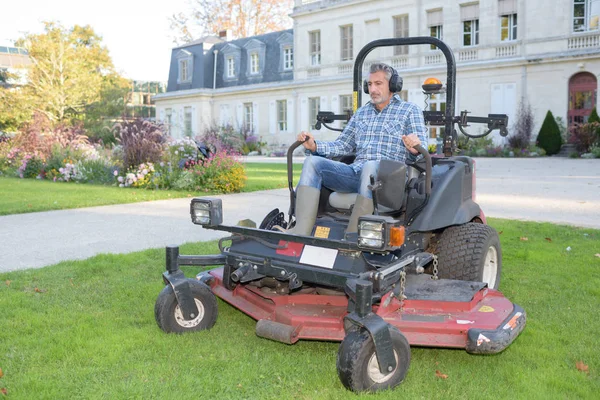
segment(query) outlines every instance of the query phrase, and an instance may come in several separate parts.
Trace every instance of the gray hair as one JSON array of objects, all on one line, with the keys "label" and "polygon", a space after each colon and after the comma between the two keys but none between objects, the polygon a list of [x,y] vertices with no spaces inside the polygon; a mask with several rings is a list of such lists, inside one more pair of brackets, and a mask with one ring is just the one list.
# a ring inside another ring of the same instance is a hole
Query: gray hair
[{"label": "gray hair", "polygon": [[371,74],[382,71],[385,72],[385,75],[388,82],[389,82],[394,71],[392,67],[384,63],[374,63],[370,65],[369,73]]}]

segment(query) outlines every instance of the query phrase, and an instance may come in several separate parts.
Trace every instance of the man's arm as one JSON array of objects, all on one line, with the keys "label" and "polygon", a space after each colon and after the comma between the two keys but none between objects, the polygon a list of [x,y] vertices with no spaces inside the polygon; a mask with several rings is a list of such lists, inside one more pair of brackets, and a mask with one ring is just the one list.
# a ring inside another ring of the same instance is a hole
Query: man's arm
[{"label": "man's arm", "polygon": [[408,151],[407,157],[407,161],[416,161],[418,154],[419,154],[413,147],[420,144],[426,149],[428,145],[427,131],[426,130],[422,111],[414,104],[410,109],[404,125],[404,135],[402,139]]},{"label": "man's arm", "polygon": [[307,139],[303,145],[308,151],[315,155],[336,157],[351,154],[355,151],[355,139],[356,125],[354,115],[335,141],[327,141],[315,140],[313,135],[309,132],[301,132],[298,136],[297,140],[301,141]]}]

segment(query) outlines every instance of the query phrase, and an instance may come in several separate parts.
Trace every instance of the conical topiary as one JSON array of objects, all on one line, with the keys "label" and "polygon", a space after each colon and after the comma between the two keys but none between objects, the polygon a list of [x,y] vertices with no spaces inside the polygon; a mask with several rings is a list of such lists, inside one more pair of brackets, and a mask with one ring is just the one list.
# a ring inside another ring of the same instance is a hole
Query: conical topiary
[{"label": "conical topiary", "polygon": [[562,140],[559,128],[553,115],[551,111],[548,111],[546,116],[541,127],[536,141],[536,145],[542,148],[546,151],[547,155],[551,155],[555,154],[559,152],[562,144]]},{"label": "conical topiary", "polygon": [[594,107],[591,112],[590,117],[589,115],[588,121],[589,123],[594,122],[600,122],[600,118],[597,112],[596,107]]}]

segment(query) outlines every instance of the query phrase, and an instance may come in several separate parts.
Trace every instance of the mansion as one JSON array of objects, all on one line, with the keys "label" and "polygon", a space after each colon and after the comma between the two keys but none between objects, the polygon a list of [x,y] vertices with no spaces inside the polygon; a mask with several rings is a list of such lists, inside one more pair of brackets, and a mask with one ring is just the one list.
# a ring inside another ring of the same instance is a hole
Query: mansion
[{"label": "mansion", "polygon": [[[333,140],[339,133],[325,129],[314,130],[318,110],[340,113],[352,108],[352,75],[354,58],[365,44],[376,39],[395,37],[434,36],[444,41],[453,50],[457,67],[457,93],[456,112],[467,110],[478,117],[492,113],[506,113],[509,117],[509,136],[520,104],[524,102],[531,106],[535,118],[534,138],[548,110],[569,124],[586,121],[591,109],[598,104],[597,89],[600,76],[600,0],[482,0],[478,1],[426,0],[296,0],[292,13],[293,29],[233,40],[224,33],[221,37],[206,37],[173,49],[166,92],[154,96],[157,118],[168,124],[172,137],[198,136],[210,125],[230,125],[251,130],[272,146],[288,146],[300,131],[311,129],[318,139]],[[435,77],[446,81],[446,62],[440,51],[427,45],[377,48],[365,59],[365,67],[378,60],[392,65],[404,79],[404,88],[399,96],[428,110],[444,110],[445,96],[437,94],[426,102],[421,86],[426,78]],[[474,125],[467,129],[477,134],[484,128]],[[429,127],[429,136],[435,139],[438,128]],[[501,145],[505,140],[495,132],[494,140]],[[363,104],[370,96],[362,94]]]}]

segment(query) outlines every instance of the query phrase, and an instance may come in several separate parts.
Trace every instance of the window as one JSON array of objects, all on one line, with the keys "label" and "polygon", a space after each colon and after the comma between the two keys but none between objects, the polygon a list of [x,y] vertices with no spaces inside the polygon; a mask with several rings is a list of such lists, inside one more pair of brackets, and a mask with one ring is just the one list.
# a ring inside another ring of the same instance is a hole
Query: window
[{"label": "window", "polygon": [[181,49],[177,54],[178,76],[177,83],[187,83],[191,82],[192,78],[193,66],[193,54],[187,50]]},{"label": "window", "polygon": [[[594,30],[599,30],[599,15],[600,11],[598,3],[594,0],[573,0],[573,32],[582,32]],[[594,11],[591,10],[594,6]],[[596,3],[593,6],[592,3]]]},{"label": "window", "polygon": [[190,107],[184,107],[184,135],[190,137],[192,136],[192,108]]},{"label": "window", "polygon": [[291,47],[287,47],[285,48],[284,49],[284,70],[289,70],[293,68],[293,52]]},{"label": "window", "polygon": [[309,98],[309,123],[310,129],[315,129],[316,118],[320,108],[320,99],[319,97],[315,97],[313,98]]},{"label": "window", "polygon": [[171,132],[172,120],[172,110],[171,108],[167,108],[166,110],[165,108],[165,122],[167,131],[170,135]]},{"label": "window", "polygon": [[228,57],[227,60],[227,77],[230,78],[235,77],[235,61],[233,57]]},{"label": "window", "polygon": [[277,103],[277,120],[278,128],[279,132],[287,132],[287,101],[285,100],[278,100]]},{"label": "window", "polygon": [[463,46],[475,46],[479,44],[479,19],[468,21],[463,21]]},{"label": "window", "polygon": [[479,3],[474,3],[472,4],[461,5],[460,10],[460,15],[463,26],[463,30],[462,35],[463,35],[462,42],[463,46],[474,46],[479,45]]},{"label": "window", "polygon": [[[434,94],[429,98],[428,103],[427,111],[438,111],[445,112],[446,108],[446,96],[443,92],[442,94]],[[437,138],[438,134],[442,136],[445,129],[444,127],[429,127],[429,138]]]},{"label": "window", "polygon": [[309,33],[309,45],[310,65],[316,66],[321,64],[321,44],[320,31],[313,31]]},{"label": "window", "polygon": [[[430,36],[438,39],[443,40],[443,9],[437,9],[433,10],[427,10],[427,25],[430,30]],[[437,46],[433,45],[430,45],[430,49],[433,50],[437,49]]]},{"label": "window", "polygon": [[505,15],[501,16],[501,41],[511,41],[517,39],[517,14],[511,14],[509,15]]},{"label": "window", "polygon": [[[339,99],[340,101],[340,114],[347,114],[349,110],[352,114],[353,105],[352,107],[352,95],[340,95]],[[344,127],[347,125],[347,121],[342,121],[342,127]]]},{"label": "window", "polygon": [[[442,25],[439,25],[435,26],[431,26],[430,29],[430,36],[438,39],[443,40],[443,27]],[[430,47],[432,51],[433,50],[437,49],[437,46],[431,45]]]},{"label": "window", "polygon": [[251,60],[251,71],[250,69],[251,74],[258,74],[259,72],[259,57],[258,53],[252,53],[250,58]]},{"label": "window", "polygon": [[179,63],[179,80],[180,82],[184,82],[189,80],[189,64],[188,60],[180,60]]},{"label": "window", "polygon": [[[399,38],[405,38],[409,36],[409,24],[408,15],[402,15],[393,17],[394,21],[394,37]],[[394,55],[404,55],[408,54],[408,46],[404,45],[405,46],[394,46]]]},{"label": "window", "polygon": [[249,131],[253,133],[253,104],[251,103],[244,103],[244,128]]},{"label": "window", "polygon": [[348,25],[340,27],[341,45],[341,61],[347,61],[353,59],[353,25]]}]

